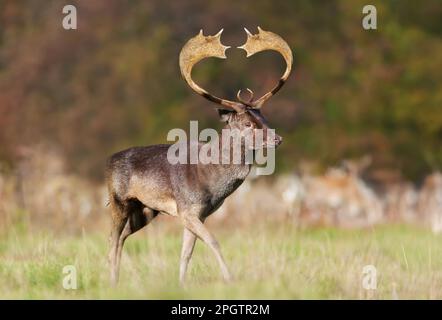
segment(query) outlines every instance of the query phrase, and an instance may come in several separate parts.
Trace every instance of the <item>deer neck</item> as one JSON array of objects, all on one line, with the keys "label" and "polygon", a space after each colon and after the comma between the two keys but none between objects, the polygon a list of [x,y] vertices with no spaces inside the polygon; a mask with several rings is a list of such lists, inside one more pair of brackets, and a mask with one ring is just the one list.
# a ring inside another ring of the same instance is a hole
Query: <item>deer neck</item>
[{"label": "deer neck", "polygon": [[238,147],[232,139],[227,140],[223,139],[223,132],[222,132],[218,141],[211,142],[217,144],[213,147],[218,149],[218,163],[213,163],[200,166],[199,171],[203,172],[204,176],[210,176],[210,180],[215,183],[219,183],[227,185],[230,185],[235,182],[244,180],[250,172],[251,164],[246,163],[246,149],[243,142]]}]

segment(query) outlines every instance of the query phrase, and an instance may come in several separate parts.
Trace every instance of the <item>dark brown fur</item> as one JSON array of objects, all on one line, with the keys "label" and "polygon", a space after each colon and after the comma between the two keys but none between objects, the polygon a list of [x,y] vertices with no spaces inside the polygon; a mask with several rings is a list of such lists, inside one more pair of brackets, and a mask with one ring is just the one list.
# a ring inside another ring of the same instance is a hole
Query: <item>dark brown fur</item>
[{"label": "dark brown fur", "polygon": [[[111,276],[113,283],[117,282],[122,247],[126,238],[149,223],[160,213],[179,217],[185,228],[180,269],[180,280],[183,282],[196,237],[202,239],[214,252],[220,264],[225,280],[231,278],[220,252],[218,243],[203,225],[204,220],[218,208],[223,203],[224,199],[237,189],[248,175],[251,165],[243,162],[239,164],[170,164],[167,158],[167,152],[170,145],[163,144],[144,147],[135,147],[116,153],[109,158],[106,168],[106,179],[109,193],[113,224],[110,240],[111,244],[110,258],[111,266]],[[259,110],[250,110],[241,114],[221,109],[220,114],[222,120],[226,122],[226,128],[237,129],[242,133],[250,129],[268,129],[267,125]],[[265,145],[259,147],[278,146],[282,139],[277,135],[274,141],[264,141]]]}]

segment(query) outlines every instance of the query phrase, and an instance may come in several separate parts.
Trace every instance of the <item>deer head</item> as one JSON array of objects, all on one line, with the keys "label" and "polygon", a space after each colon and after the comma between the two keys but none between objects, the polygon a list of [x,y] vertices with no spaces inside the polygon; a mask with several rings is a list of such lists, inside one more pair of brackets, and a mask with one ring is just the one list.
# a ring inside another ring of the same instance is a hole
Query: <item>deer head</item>
[{"label": "deer head", "polygon": [[214,57],[226,59],[225,51],[230,47],[222,45],[221,40],[222,28],[216,35],[210,36],[204,36],[202,29],[198,35],[190,39],[184,46],[181,51],[179,58],[179,62],[181,73],[183,77],[191,88],[200,95],[217,104],[221,105],[218,109],[221,120],[226,123],[226,128],[238,129],[242,136],[252,133],[254,142],[257,130],[263,130],[264,145],[252,145],[253,149],[278,146],[282,141],[282,136],[268,134],[269,127],[261,113],[260,109],[268,99],[281,89],[290,74],[293,58],[291,50],[287,43],[279,36],[269,31],[265,31],[258,27],[258,33],[253,35],[246,28],[247,38],[246,43],[238,48],[245,50],[248,57],[265,50],[273,50],[279,52],[284,58],[287,66],[285,71],[278,83],[273,89],[255,101],[253,91],[247,88],[249,95],[248,99],[244,100],[241,95],[241,89],[237,93],[237,101],[232,101],[220,98],[208,92],[193,81],[191,74],[194,65],[205,58]]}]

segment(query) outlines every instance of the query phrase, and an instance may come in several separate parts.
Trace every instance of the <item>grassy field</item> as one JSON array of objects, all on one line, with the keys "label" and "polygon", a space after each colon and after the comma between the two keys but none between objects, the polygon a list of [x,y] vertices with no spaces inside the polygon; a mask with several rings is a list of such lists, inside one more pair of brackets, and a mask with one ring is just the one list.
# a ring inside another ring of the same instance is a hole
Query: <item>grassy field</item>
[{"label": "grassy field", "polygon": [[[415,298],[419,299],[442,298],[442,238],[422,229],[403,226],[385,226],[367,230],[306,229],[300,230],[288,224],[266,225],[262,223],[252,226],[228,227],[212,226],[212,230],[219,239],[226,259],[235,277],[235,282],[228,284],[223,283],[215,260],[211,253],[202,243],[198,242],[190,266],[187,287],[181,288],[178,284],[178,268],[181,239],[181,229],[176,225],[155,221],[152,225],[128,239],[124,248],[120,284],[116,289],[108,286],[107,249],[107,231],[84,232],[79,237],[45,232],[30,232],[25,226],[16,226],[0,236],[0,298],[48,299],[83,298],[102,299],[106,298],[117,299],[131,298],[138,299],[212,298],[243,299],[249,298],[292,299],[368,299]],[[362,268],[370,263],[377,268],[377,290],[368,291],[362,288]],[[65,290],[62,286],[64,265],[75,265],[78,275],[78,290]]]}]

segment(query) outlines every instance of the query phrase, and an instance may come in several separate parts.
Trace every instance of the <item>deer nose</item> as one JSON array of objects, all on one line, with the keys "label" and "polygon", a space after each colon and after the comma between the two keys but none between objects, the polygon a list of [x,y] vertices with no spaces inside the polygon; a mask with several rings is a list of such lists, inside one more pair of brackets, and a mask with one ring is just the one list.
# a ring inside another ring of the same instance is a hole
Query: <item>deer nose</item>
[{"label": "deer nose", "polygon": [[276,145],[280,145],[282,143],[283,139],[281,136],[277,136],[274,138],[275,144]]}]

